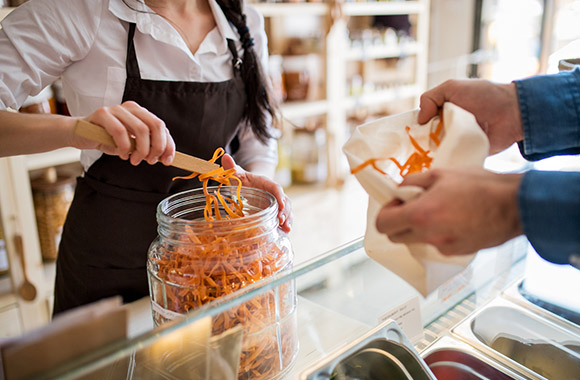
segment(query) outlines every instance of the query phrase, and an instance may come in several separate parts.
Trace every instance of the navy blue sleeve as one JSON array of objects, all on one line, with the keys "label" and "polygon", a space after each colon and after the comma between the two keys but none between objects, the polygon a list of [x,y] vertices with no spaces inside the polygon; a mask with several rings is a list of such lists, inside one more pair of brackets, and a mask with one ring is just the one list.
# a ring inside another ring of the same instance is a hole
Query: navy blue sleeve
[{"label": "navy blue sleeve", "polygon": [[576,265],[580,256],[580,172],[530,171],[524,174],[519,194],[519,206],[524,233],[536,251],[546,260],[560,264],[572,264]]}]

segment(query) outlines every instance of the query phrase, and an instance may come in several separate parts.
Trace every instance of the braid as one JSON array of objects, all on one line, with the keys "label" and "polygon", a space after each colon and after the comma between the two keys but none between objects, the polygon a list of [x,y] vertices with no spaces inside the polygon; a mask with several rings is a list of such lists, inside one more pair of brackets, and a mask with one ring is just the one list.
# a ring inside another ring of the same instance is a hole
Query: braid
[{"label": "braid", "polygon": [[247,121],[258,138],[263,142],[272,137],[268,124],[270,119],[275,120],[277,116],[277,107],[270,93],[270,89],[261,65],[258,61],[257,55],[253,47],[254,41],[250,34],[246,21],[246,16],[242,10],[243,5],[242,0],[216,0],[226,17],[234,26],[240,36],[240,40],[244,49],[243,58],[243,63],[241,66],[241,74],[245,84],[247,98],[247,102],[244,111],[243,120]]}]

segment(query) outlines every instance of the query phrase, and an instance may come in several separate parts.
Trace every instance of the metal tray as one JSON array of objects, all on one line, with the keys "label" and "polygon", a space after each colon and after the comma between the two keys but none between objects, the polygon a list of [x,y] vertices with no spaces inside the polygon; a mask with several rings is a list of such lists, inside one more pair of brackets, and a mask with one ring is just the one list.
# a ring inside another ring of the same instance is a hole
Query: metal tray
[{"label": "metal tray", "polygon": [[527,379],[520,374],[497,362],[465,343],[446,335],[444,335],[421,352],[421,355],[434,374],[439,379],[482,380],[524,380]]},{"label": "metal tray", "polygon": [[547,319],[543,318],[516,304],[500,297],[494,300],[467,318],[452,330],[453,334],[469,343],[489,356],[494,360],[509,367],[531,379],[537,380],[580,379],[580,337],[563,328]]},{"label": "metal tray", "polygon": [[580,336],[580,325],[575,323],[578,317],[578,314],[571,310],[565,309],[556,305],[552,304],[547,300],[536,298],[531,294],[527,294],[523,286],[524,279],[520,279],[506,289],[502,294],[502,296],[523,307],[527,308],[556,324],[579,336]]},{"label": "metal tray", "polygon": [[358,379],[373,380],[387,379],[400,380],[437,380],[395,321],[388,320],[352,342],[336,350],[322,361],[315,364],[301,373],[300,380],[320,380],[324,379],[341,380],[354,380]]}]

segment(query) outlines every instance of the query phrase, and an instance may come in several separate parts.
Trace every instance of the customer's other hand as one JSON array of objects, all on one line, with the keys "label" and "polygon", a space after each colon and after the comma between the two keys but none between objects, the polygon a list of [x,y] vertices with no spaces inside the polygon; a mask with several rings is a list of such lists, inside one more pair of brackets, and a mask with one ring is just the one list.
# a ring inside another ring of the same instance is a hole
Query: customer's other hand
[{"label": "customer's other hand", "polygon": [[407,202],[394,201],[386,205],[380,210],[376,220],[376,226],[378,231],[387,235],[391,241],[398,243],[426,243],[434,245],[442,254],[449,255],[469,254],[481,249],[498,245],[523,233],[519,213],[517,196],[522,174],[499,174],[480,169],[471,169],[451,170],[435,169],[430,171],[407,176],[400,186],[410,185],[423,187],[425,191],[416,198]]},{"label": "customer's other hand", "polygon": [[523,140],[522,124],[515,83],[505,84],[497,84],[484,80],[470,79],[472,80],[449,80],[423,94],[420,99],[420,110],[418,116],[418,122],[423,125],[438,114],[438,110],[446,102],[450,102],[468,111],[474,115],[479,125],[488,137],[490,144],[490,154],[495,154],[509,147],[515,142]]}]

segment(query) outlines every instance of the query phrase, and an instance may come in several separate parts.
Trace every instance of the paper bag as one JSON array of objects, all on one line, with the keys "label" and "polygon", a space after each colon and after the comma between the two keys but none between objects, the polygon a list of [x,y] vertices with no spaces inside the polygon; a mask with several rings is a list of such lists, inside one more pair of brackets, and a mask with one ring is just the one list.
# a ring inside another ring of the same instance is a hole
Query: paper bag
[{"label": "paper bag", "polygon": [[[429,155],[433,158],[430,168],[450,168],[475,166],[482,167],[489,150],[489,142],[472,114],[451,103],[446,103],[443,108],[443,128],[439,135],[441,141],[438,148],[428,134],[436,131],[440,118],[436,117],[424,125],[419,125],[417,121],[418,110],[408,112],[379,119],[358,127],[343,148],[351,168],[356,167],[371,158],[392,157],[402,164],[415,150],[405,130],[406,126],[410,126],[410,133],[423,149],[430,151]],[[419,195],[424,189],[411,186],[397,186],[402,180],[398,167],[390,160],[381,160],[375,164],[388,175],[382,174],[369,165],[357,173],[356,178],[369,195],[369,205],[367,213],[367,224],[364,243],[367,255],[405,280],[424,296],[463,270],[474,258],[475,254],[449,257],[443,255],[433,246],[425,244],[399,244],[391,242],[386,235],[379,233],[375,227],[376,216],[383,205],[396,198],[407,201]]]}]

